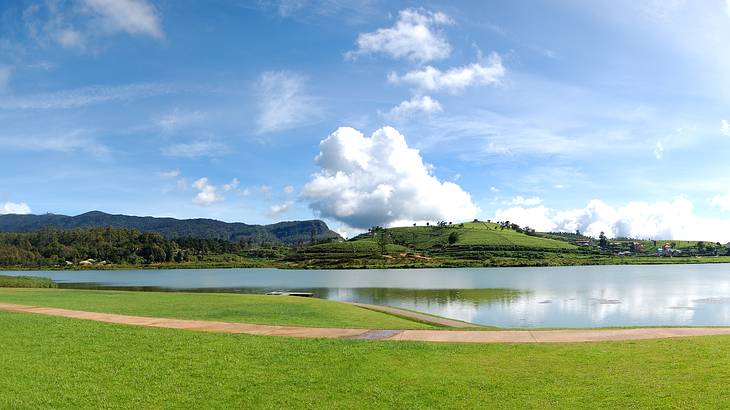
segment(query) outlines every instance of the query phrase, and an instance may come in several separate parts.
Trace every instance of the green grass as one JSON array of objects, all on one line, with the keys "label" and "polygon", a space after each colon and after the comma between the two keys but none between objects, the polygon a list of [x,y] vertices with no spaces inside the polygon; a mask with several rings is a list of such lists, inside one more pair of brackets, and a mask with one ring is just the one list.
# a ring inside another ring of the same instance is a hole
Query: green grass
[{"label": "green grass", "polygon": [[730,403],[727,381],[730,376],[730,337],[723,336],[649,341],[570,344],[512,344],[478,345],[281,338],[208,333],[118,325],[30,314],[0,313],[0,364],[0,408],[27,409],[50,408],[365,408],[676,408],[726,408]]},{"label": "green grass", "polygon": [[432,326],[398,317],[341,303],[313,298],[255,295],[155,292],[101,291],[81,290],[46,290],[0,289],[0,302],[130,315],[233,322],[282,325],[296,325],[318,327],[368,328],[379,329],[413,329],[432,328]]},{"label": "green grass", "polygon": [[0,275],[0,288],[53,288],[57,287],[56,283],[52,279],[40,277],[24,276],[12,276]]}]

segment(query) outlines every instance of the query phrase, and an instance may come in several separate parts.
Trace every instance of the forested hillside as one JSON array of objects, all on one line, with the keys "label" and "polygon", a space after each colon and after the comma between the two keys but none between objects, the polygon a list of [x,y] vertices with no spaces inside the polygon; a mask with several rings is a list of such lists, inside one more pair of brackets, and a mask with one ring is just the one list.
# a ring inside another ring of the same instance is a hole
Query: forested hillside
[{"label": "forested hillside", "polygon": [[317,220],[281,222],[269,225],[250,225],[242,223],[230,223],[209,219],[189,219],[183,220],[171,218],[144,217],[121,215],[113,215],[97,211],[93,211],[76,216],[69,216],[52,214],[36,215],[0,215],[0,232],[30,232],[45,228],[67,229],[82,228],[99,228],[108,227],[134,229],[144,232],[155,232],[167,239],[189,238],[216,239],[234,242],[243,240],[258,244],[294,244],[328,240],[341,238],[336,232],[330,230],[323,221]]}]

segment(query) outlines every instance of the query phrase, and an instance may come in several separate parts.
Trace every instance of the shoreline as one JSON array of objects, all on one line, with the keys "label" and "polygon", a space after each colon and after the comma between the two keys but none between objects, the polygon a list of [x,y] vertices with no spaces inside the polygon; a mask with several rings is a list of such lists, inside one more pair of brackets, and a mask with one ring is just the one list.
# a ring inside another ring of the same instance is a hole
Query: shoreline
[{"label": "shoreline", "polygon": [[372,270],[395,269],[436,269],[489,268],[564,267],[597,266],[648,266],[671,265],[706,265],[730,263],[730,256],[710,256],[706,257],[669,258],[639,257],[628,258],[616,257],[606,260],[599,260],[587,259],[585,263],[532,263],[528,262],[524,263],[520,260],[503,261],[516,263],[492,264],[464,263],[449,261],[444,263],[422,264],[401,264],[397,263],[389,264],[343,265],[302,265],[282,263],[278,261],[266,261],[270,263],[249,264],[245,263],[239,264],[234,263],[228,264],[215,263],[183,264],[179,263],[161,264],[119,265],[108,264],[104,265],[78,266],[0,266],[0,271],[98,271],[157,270],[180,269],[269,269],[292,270]]}]

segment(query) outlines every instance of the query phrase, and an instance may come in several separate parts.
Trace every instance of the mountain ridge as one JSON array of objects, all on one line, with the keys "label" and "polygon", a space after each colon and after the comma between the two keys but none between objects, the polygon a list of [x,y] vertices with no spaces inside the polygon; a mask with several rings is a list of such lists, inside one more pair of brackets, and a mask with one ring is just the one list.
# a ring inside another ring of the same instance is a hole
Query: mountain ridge
[{"label": "mountain ridge", "polygon": [[227,222],[206,218],[180,219],[168,217],[137,216],[121,214],[111,214],[96,210],[73,216],[54,214],[10,214],[0,215],[0,232],[29,232],[47,228],[69,229],[82,228],[109,227],[135,229],[145,232],[158,232],[167,239],[183,238],[220,239],[235,242],[242,240],[250,240],[255,243],[273,243],[292,244],[309,242],[313,239],[320,241],[334,239],[341,239],[340,235],[330,229],[325,222],[320,220],[284,221],[267,225],[248,224],[240,222]]}]

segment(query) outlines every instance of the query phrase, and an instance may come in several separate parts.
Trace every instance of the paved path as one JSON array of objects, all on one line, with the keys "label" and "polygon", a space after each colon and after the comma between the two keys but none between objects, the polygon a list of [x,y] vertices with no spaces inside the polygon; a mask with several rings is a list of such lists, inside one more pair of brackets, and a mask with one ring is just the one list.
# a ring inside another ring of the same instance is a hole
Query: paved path
[{"label": "paved path", "polygon": [[478,325],[470,323],[426,314],[388,306],[384,306],[350,302],[344,302],[352,305],[367,309],[412,319],[425,323],[448,327],[461,328],[475,328],[480,326]]},{"label": "paved path", "polygon": [[648,328],[595,330],[591,329],[579,330],[510,330],[500,331],[428,330],[382,330],[304,327],[294,326],[283,326],[158,318],[100,313],[63,309],[0,303],[0,311],[21,312],[121,324],[212,332],[315,338],[335,338],[381,340],[399,340],[441,342],[484,343],[545,343],[586,342],[653,339],[678,337],[720,335],[730,335],[730,327],[718,328]]}]

